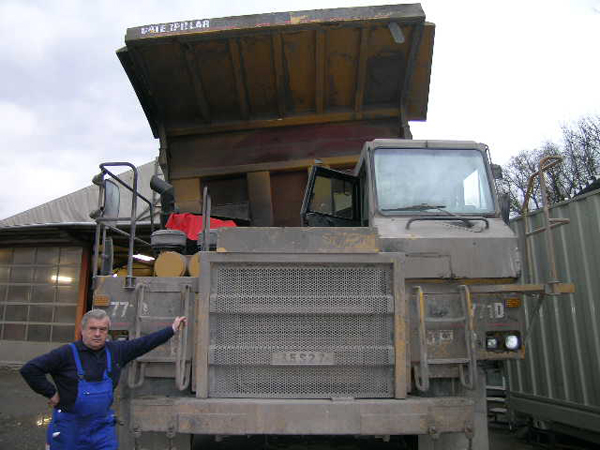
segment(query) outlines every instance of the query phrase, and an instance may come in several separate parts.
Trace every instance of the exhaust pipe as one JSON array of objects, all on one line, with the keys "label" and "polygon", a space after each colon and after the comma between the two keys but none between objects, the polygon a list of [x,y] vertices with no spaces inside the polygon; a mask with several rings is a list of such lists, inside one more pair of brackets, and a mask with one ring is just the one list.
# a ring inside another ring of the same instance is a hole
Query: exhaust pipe
[{"label": "exhaust pipe", "polygon": [[150,181],[150,186],[152,190],[160,195],[161,205],[160,220],[161,224],[161,228],[165,228],[170,215],[175,211],[175,205],[174,188],[173,186],[156,175],[153,175]]}]

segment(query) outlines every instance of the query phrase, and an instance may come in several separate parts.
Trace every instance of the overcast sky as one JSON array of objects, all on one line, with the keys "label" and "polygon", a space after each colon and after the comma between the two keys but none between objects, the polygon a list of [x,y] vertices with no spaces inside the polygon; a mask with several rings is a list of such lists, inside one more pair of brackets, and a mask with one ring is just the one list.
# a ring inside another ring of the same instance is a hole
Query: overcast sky
[{"label": "overcast sky", "polygon": [[[88,185],[101,161],[124,160],[139,164],[151,161],[157,154],[158,142],[154,140],[139,104],[114,51],[122,46],[126,27],[180,20],[211,18],[280,11],[386,4],[391,1],[347,0],[269,0],[208,2],[196,0],[155,0],[135,1],[111,0],[0,0],[0,194],[0,220]],[[590,114],[600,114],[600,59],[596,54],[600,38],[600,0],[471,0],[423,0],[422,4],[428,20],[436,24],[436,30],[428,118],[426,123],[411,123],[415,139],[468,139],[488,143],[495,162],[504,163],[519,150],[535,148],[547,140],[559,141],[561,125]]]}]

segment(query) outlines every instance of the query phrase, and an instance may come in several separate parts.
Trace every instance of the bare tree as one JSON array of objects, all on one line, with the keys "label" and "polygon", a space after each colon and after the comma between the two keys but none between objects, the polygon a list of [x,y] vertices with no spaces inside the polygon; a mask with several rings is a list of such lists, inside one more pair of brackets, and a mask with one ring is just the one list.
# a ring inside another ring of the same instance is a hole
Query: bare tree
[{"label": "bare tree", "polygon": [[[509,195],[511,214],[517,214],[521,212],[527,189],[529,176],[538,170],[538,164],[541,158],[553,155],[563,156],[563,163],[550,170],[547,174],[548,197],[550,203],[556,203],[572,197],[581,191],[599,176],[600,168],[600,116],[592,116],[583,118],[573,124],[562,126],[562,142],[558,144],[548,141],[539,148],[531,150],[523,150],[515,156],[503,167],[504,177],[500,185],[502,190]],[[542,206],[539,183],[536,183],[529,207],[532,211]]]}]

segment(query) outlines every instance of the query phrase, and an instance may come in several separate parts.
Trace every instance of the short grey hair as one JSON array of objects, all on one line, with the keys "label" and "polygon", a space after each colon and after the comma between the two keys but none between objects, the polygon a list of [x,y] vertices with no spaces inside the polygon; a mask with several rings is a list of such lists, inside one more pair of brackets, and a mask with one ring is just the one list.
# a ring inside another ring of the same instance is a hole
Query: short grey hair
[{"label": "short grey hair", "polygon": [[84,330],[89,320],[90,319],[101,320],[108,319],[108,323],[109,329],[111,324],[110,318],[105,310],[99,309],[92,309],[85,314],[82,318],[81,323],[81,328]]}]

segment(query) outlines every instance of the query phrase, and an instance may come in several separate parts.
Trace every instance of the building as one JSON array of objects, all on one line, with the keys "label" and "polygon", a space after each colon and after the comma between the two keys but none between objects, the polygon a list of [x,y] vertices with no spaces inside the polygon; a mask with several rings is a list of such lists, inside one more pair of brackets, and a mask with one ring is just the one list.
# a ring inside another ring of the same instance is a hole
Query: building
[{"label": "building", "polygon": [[[96,224],[88,214],[98,208],[98,186],[91,185],[77,191],[0,221],[0,364],[19,364],[78,337],[78,326],[81,316],[88,310],[91,303],[91,287],[93,248]],[[140,193],[157,205],[159,198],[150,191],[149,182],[153,174],[161,172],[157,163],[151,162],[138,167]],[[137,208],[138,234],[149,234],[149,207],[140,201]],[[130,217],[131,192],[120,186],[120,217]],[[130,184],[134,173],[129,171],[120,176]],[[117,253],[119,249],[116,241],[115,246]]]}]

